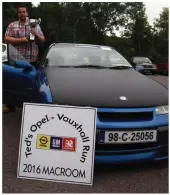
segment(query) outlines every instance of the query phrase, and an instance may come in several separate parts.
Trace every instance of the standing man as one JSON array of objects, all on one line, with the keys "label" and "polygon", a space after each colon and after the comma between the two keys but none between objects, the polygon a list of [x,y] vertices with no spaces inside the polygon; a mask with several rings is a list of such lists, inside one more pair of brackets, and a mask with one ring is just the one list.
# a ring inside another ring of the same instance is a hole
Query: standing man
[{"label": "standing man", "polygon": [[[18,56],[20,55],[24,56],[25,60],[27,61],[36,67],[37,66],[37,62],[39,58],[38,43],[43,43],[45,40],[43,33],[39,25],[38,24],[35,28],[31,28],[29,24],[28,13],[28,11],[26,7],[21,5],[22,6],[17,7],[18,15],[18,21],[13,21],[15,22],[10,23],[6,31],[4,41],[8,44],[10,44],[14,46],[18,51]],[[29,38],[31,32],[35,36],[35,40],[31,41]]]},{"label": "standing man", "polygon": [[[39,58],[38,43],[43,43],[45,40],[43,33],[41,30],[40,26],[38,24],[35,28],[31,28],[29,24],[28,11],[26,7],[21,5],[22,6],[17,7],[18,17],[19,20],[14,22],[10,23],[6,31],[4,39],[5,43],[10,44],[16,48],[18,52],[15,54],[15,58],[20,60],[20,56],[23,56],[25,59],[27,61],[37,68],[38,64],[37,63]],[[9,111],[9,110],[13,111],[15,110],[15,106],[11,105],[6,105],[7,108],[5,109],[4,107],[4,111]],[[35,40],[31,41],[29,38],[31,32],[35,36]]]}]

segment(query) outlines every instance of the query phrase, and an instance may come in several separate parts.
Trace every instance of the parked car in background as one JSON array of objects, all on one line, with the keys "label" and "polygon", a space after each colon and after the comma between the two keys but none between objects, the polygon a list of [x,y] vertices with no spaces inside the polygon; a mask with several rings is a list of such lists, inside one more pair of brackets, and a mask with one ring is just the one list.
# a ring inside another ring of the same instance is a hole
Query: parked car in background
[{"label": "parked car in background", "polygon": [[2,62],[7,61],[7,44],[3,43],[2,44]]},{"label": "parked car in background", "polygon": [[110,47],[97,45],[79,44],[57,43],[51,45],[45,54],[38,69],[33,66],[24,60],[21,55],[17,53],[17,58],[15,57],[16,51],[10,48],[8,49],[9,53],[9,58],[7,62],[3,63],[3,101],[7,104],[15,103],[17,105],[23,106],[23,102],[28,102],[77,106],[89,107],[89,106],[97,108],[96,123],[95,163],[121,163],[151,161],[156,161],[168,159],[168,138],[169,122],[168,89],[159,83],[150,78],[143,75],[136,71],[123,56],[114,49]]},{"label": "parked car in background", "polygon": [[166,58],[165,58],[160,62],[156,63],[157,69],[159,73],[167,76],[169,75],[169,61],[168,57]]},{"label": "parked car in background", "polygon": [[157,73],[157,69],[156,65],[153,64],[149,58],[145,57],[141,57],[135,56],[137,57],[132,57],[131,62],[135,69],[139,72],[143,74],[155,74]]}]

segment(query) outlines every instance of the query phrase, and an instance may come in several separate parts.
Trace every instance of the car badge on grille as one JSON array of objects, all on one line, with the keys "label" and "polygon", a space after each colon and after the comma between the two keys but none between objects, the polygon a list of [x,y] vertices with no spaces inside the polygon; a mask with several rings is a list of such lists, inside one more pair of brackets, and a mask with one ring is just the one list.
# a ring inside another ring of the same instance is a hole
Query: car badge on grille
[{"label": "car badge on grille", "polygon": [[119,96],[120,100],[126,100],[128,99],[124,96],[120,96],[120,98]]}]

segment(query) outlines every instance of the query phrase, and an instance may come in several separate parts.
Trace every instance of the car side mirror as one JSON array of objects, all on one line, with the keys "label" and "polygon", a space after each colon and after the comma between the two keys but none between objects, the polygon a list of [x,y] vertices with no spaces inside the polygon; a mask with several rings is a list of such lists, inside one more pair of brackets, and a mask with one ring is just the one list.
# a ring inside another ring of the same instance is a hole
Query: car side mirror
[{"label": "car side mirror", "polygon": [[14,67],[17,68],[21,68],[29,70],[33,70],[36,68],[34,67],[29,63],[27,61],[21,60],[16,60],[14,63]]}]

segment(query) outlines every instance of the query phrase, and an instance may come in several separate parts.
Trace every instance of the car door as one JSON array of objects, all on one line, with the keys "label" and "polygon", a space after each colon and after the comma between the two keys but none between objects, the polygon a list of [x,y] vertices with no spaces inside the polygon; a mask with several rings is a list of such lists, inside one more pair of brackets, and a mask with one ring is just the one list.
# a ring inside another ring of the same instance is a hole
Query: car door
[{"label": "car door", "polygon": [[[2,62],[3,82],[3,104],[8,104],[18,106],[22,106],[23,104],[23,102],[30,102],[35,101],[38,97],[38,89],[36,83],[37,74],[37,70],[35,70],[35,68],[28,70],[26,68],[22,67],[18,67],[18,68],[14,66],[15,64],[15,60],[10,60],[9,56],[8,54],[7,60]],[[7,52],[8,53],[9,49]]]}]

